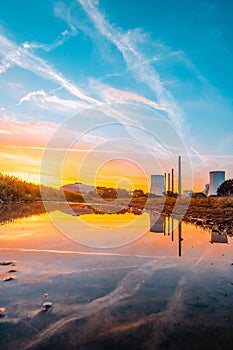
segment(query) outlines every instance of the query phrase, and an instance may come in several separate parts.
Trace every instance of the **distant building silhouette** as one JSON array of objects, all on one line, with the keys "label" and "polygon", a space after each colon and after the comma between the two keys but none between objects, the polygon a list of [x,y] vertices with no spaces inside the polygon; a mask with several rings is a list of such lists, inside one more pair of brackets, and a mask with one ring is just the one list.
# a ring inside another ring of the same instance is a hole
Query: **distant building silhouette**
[{"label": "distant building silhouette", "polygon": [[60,189],[64,191],[76,193],[88,193],[95,190],[95,187],[93,186],[86,185],[78,182],[73,184],[68,184],[61,187]]}]

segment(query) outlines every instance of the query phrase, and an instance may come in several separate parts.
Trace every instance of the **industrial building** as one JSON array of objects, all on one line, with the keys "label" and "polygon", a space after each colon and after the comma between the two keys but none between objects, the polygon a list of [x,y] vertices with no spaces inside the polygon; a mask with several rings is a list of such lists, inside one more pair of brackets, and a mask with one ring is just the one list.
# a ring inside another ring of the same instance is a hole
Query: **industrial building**
[{"label": "industrial building", "polygon": [[156,195],[163,196],[165,193],[165,179],[164,175],[151,175],[151,184],[150,193],[152,193]]}]

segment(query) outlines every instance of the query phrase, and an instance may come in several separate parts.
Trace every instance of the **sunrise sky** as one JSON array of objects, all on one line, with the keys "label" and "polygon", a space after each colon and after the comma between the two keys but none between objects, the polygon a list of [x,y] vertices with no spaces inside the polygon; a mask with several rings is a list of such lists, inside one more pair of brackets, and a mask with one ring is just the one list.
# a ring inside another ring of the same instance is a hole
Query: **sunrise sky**
[{"label": "sunrise sky", "polygon": [[[131,182],[145,189],[150,174],[168,172],[172,166],[176,168],[177,155],[182,154],[184,162],[189,162],[193,170],[193,188],[197,191],[204,188],[210,170],[226,170],[226,178],[233,178],[233,108],[232,91],[233,71],[232,60],[233,54],[232,25],[233,2],[225,0],[172,1],[145,0],[141,1],[87,0],[61,1],[9,0],[0,2],[0,171],[18,176],[26,180],[39,183],[43,178],[45,183],[54,186],[79,180],[92,184],[96,175],[98,185],[112,185],[121,184],[129,189]],[[184,165],[184,188],[190,188],[190,169]],[[46,159],[41,169],[42,155],[49,140],[50,162]],[[60,162],[61,172],[50,170],[56,168],[56,162]],[[107,102],[108,107],[100,107]]]}]

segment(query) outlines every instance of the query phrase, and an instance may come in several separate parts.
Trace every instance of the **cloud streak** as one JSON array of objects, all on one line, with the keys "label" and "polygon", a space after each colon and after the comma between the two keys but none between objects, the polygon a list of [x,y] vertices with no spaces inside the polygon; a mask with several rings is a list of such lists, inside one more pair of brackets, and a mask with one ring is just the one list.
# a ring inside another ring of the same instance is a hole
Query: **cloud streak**
[{"label": "cloud streak", "polygon": [[62,45],[66,42],[72,37],[76,36],[77,35],[77,31],[75,27],[73,26],[71,26],[69,31],[68,29],[62,32],[55,41],[51,44],[36,43],[34,42],[30,43],[26,41],[23,45],[23,48],[28,49],[42,49],[46,51],[47,52],[51,51],[58,47]]},{"label": "cloud streak", "polygon": [[101,91],[102,95],[107,102],[124,102],[135,101],[152,107],[159,110],[167,112],[167,111],[166,107],[159,104],[144,97],[134,93],[127,91],[125,91],[118,89],[102,84],[101,87]]},{"label": "cloud streak", "polygon": [[98,101],[88,96],[80,89],[75,85],[65,79],[64,77],[45,61],[28,50],[19,46],[12,42],[2,35],[0,33],[0,54],[3,58],[5,68],[16,65],[23,69],[30,71],[36,75],[44,79],[48,80],[57,84],[67,90],[71,94],[77,98],[91,105],[100,103]]},{"label": "cloud streak", "polygon": [[[86,0],[77,0],[83,8],[95,27],[101,34],[105,38],[115,45],[122,55],[127,66],[133,73],[137,80],[146,84],[155,95],[159,104],[166,107],[167,112],[170,119],[175,125],[180,133],[182,133],[182,117],[183,111],[177,105],[172,95],[164,86],[159,75],[147,60],[147,59],[137,48],[137,32],[135,36],[135,31],[129,31],[125,33],[117,29],[110,24],[96,6],[96,1]],[[140,38],[138,39],[142,40],[140,32],[139,34]]]},{"label": "cloud streak", "polygon": [[19,104],[20,106],[24,103],[31,102],[37,105],[39,108],[48,110],[69,111],[76,111],[76,112],[81,109],[86,108],[89,106],[87,103],[80,101],[64,99],[62,99],[57,96],[53,93],[47,93],[43,90],[37,90],[39,91],[34,91],[29,93],[20,99]]},{"label": "cloud streak", "polygon": [[58,124],[50,122],[28,122],[22,123],[24,122],[17,122],[6,117],[4,118],[0,118],[0,130],[1,136],[0,143],[0,147],[19,146],[29,147],[34,146],[45,146],[52,135],[58,126]]}]

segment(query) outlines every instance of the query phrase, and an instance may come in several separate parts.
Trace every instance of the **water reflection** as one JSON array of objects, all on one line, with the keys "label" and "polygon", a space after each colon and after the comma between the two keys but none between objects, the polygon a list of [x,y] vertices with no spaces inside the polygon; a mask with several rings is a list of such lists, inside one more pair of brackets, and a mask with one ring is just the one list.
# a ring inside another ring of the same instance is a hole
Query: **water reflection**
[{"label": "water reflection", "polygon": [[167,216],[161,215],[155,212],[151,212],[150,215],[150,232],[157,233],[163,233],[165,237],[166,235],[170,236],[171,234],[171,241],[174,242],[174,227],[178,227],[178,254],[181,258],[182,252],[182,240],[183,242],[182,233],[182,222],[175,219],[171,216]]},{"label": "water reflection", "polygon": [[[90,249],[118,249],[120,253],[128,254],[129,252],[134,254],[146,256],[171,256],[200,257],[209,246],[213,252],[218,250],[209,244],[214,242],[217,249],[219,243],[231,243],[232,239],[224,232],[219,233],[208,229],[205,230],[199,226],[179,221],[172,217],[160,215],[159,213],[134,210],[134,208],[129,208],[123,213],[111,213],[103,214],[101,208],[95,212],[85,204],[70,204],[71,209],[67,211],[67,206],[62,203],[51,203],[51,211],[49,215],[44,210],[42,203],[19,205],[11,206],[12,212],[10,217],[24,216],[24,217],[1,227],[0,244],[3,248],[12,247],[55,250],[63,249],[61,242],[74,251],[75,247],[72,242],[67,243],[67,237],[75,242],[78,250],[82,251],[80,244],[86,246],[85,250]],[[51,225],[50,220],[54,215],[60,226],[71,235],[61,235],[62,231]]]},{"label": "water reflection", "polygon": [[[226,237],[194,225],[180,222],[173,218],[145,212],[141,216],[132,213],[118,214],[82,214],[76,217],[72,216],[72,212],[55,211],[62,221],[67,221],[80,232],[80,236],[106,240],[111,234],[111,228],[116,224],[125,224],[125,229],[120,229],[128,236],[127,220],[135,219],[132,228],[132,236],[139,224],[148,224],[148,230],[142,237],[130,244],[112,249],[94,249],[77,244],[63,236],[51,223],[47,214],[38,215],[38,220],[31,216],[2,226],[0,236],[0,249],[2,264],[0,261],[0,278],[3,282],[5,274],[10,272],[8,265],[14,263],[13,259],[18,260],[17,279],[5,283],[0,283],[0,291],[1,299],[0,312],[2,335],[6,349],[17,348],[26,349],[24,340],[33,338],[42,342],[29,348],[50,348],[57,338],[64,349],[73,347],[62,343],[64,332],[77,335],[77,330],[88,340],[94,331],[94,340],[111,332],[113,326],[114,337],[119,336],[119,347],[122,346],[122,329],[127,339],[132,339],[132,330],[137,327],[134,334],[139,335],[147,344],[149,335],[154,340],[155,336],[166,335],[170,326],[179,325],[162,341],[165,345],[171,334],[172,344],[170,348],[184,349],[188,347],[186,343],[172,347],[174,339],[182,342],[182,333],[190,337],[193,326],[201,330],[201,338],[217,329],[226,329],[226,334],[221,334],[220,340],[232,333],[232,306],[231,299],[233,282],[231,278],[232,249],[230,236],[228,236],[229,244],[219,244],[219,235],[224,242]],[[98,224],[104,225],[107,230],[101,229],[99,234],[94,226]],[[47,314],[41,313],[41,305],[52,310]],[[92,224],[85,232],[83,220]],[[97,348],[103,349],[109,347],[109,342]],[[152,335],[144,332],[151,329]],[[210,244],[210,237],[216,244]],[[36,331],[32,334],[32,325]],[[195,338],[199,339],[197,332]],[[133,344],[127,344],[126,348]],[[177,258],[182,255],[182,259]]]},{"label": "water reflection", "polygon": [[182,233],[182,222],[179,222],[178,229],[178,234],[179,250],[179,256],[181,256],[182,248],[182,240],[183,242]]},{"label": "water reflection", "polygon": [[228,243],[228,238],[226,233],[222,232],[218,232],[212,231],[211,234],[211,243]]},{"label": "water reflection", "polygon": [[150,232],[159,233],[164,233],[165,235],[165,216],[159,215],[159,214],[155,212],[151,212],[150,215]]},{"label": "water reflection", "polygon": [[38,215],[42,214],[46,212],[44,206],[42,202],[32,202],[27,203],[18,203],[0,204],[0,224],[3,224],[8,223],[17,219]]}]

